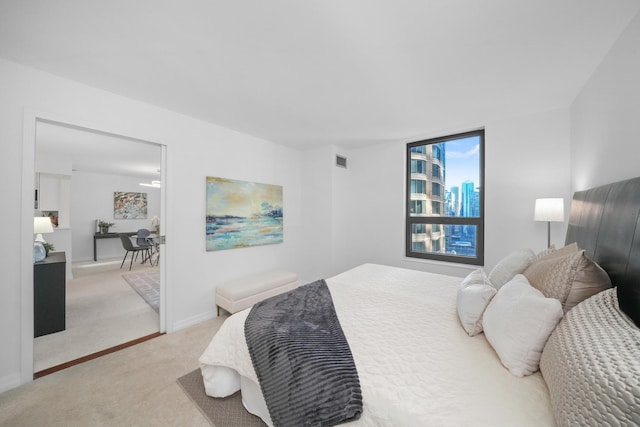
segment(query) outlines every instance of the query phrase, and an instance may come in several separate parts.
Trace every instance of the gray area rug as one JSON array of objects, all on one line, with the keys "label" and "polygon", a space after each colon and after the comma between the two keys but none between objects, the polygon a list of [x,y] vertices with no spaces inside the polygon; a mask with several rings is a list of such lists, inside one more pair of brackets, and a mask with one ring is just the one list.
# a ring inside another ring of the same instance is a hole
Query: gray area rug
[{"label": "gray area rug", "polygon": [[240,391],[226,398],[213,398],[205,395],[203,381],[200,369],[197,369],[181,377],[176,380],[182,389],[213,426],[218,427],[263,427],[267,425],[258,417],[248,413],[242,404]]},{"label": "gray area rug", "polygon": [[159,312],[160,294],[159,290],[160,284],[160,272],[156,269],[146,271],[123,274],[122,277],[145,301],[150,306],[157,312]]}]

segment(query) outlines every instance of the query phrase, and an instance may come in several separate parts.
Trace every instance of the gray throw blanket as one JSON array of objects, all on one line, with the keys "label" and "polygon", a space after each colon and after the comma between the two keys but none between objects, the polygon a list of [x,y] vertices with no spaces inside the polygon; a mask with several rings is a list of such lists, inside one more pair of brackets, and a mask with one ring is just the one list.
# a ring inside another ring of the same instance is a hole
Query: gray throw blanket
[{"label": "gray throw blanket", "polygon": [[254,368],[274,426],[292,427],[309,426],[331,426],[359,419],[362,412],[362,395],[357,372],[350,348],[337,318],[330,292],[324,280],[319,280],[283,294],[275,296],[254,305],[245,322],[245,335]]}]

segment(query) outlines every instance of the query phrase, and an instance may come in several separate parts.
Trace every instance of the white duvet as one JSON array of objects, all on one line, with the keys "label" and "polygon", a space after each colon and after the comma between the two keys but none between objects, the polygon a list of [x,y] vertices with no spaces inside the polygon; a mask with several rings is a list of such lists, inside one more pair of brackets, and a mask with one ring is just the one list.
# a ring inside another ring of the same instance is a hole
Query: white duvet
[{"label": "white duvet", "polygon": [[[456,296],[460,278],[372,264],[364,264],[327,280],[341,325],[350,344],[362,387],[364,410],[361,419],[349,424],[355,426],[550,426],[554,423],[547,387],[539,372],[524,378],[514,377],[502,366],[498,357],[482,334],[470,338],[464,331],[457,317]],[[243,391],[248,384],[245,406],[271,424],[261,398],[255,374],[244,337],[244,323],[249,309],[228,318],[200,358],[206,393],[216,397],[229,395],[240,389],[240,377],[243,377]]]}]

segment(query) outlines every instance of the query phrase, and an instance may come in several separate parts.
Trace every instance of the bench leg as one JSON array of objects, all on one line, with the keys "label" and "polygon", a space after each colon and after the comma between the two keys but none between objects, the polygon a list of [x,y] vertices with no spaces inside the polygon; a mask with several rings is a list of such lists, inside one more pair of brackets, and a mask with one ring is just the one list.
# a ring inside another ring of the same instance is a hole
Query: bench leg
[{"label": "bench leg", "polygon": [[220,308],[221,307],[217,306],[217,315],[219,318],[220,314]]}]

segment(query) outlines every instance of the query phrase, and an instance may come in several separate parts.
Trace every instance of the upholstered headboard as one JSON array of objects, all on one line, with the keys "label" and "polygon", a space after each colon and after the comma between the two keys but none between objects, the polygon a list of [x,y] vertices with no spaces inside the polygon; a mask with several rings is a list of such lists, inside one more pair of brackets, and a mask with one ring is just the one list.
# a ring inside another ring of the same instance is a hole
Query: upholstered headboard
[{"label": "upholstered headboard", "polygon": [[608,273],[613,285],[617,287],[617,294],[621,310],[631,318],[640,328],[640,177],[573,193],[566,243],[576,242],[581,249],[585,249],[586,254],[603,268]]}]

